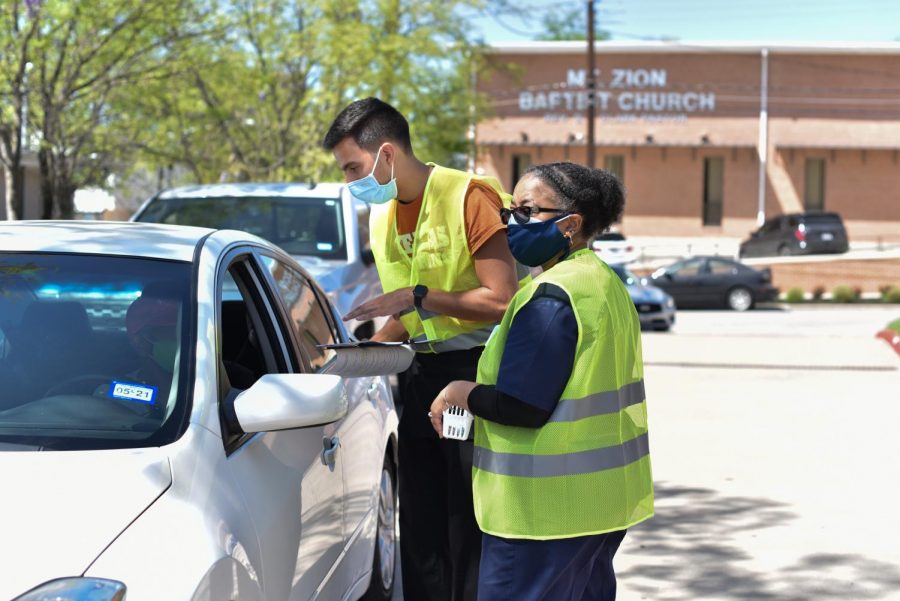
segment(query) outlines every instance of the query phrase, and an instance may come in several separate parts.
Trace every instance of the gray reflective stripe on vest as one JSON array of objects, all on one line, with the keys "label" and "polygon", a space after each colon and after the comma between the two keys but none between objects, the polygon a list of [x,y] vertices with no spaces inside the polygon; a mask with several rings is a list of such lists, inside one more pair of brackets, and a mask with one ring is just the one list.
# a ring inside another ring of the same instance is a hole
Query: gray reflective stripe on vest
[{"label": "gray reflective stripe on vest", "polygon": [[452,351],[467,350],[485,345],[490,335],[493,328],[484,328],[470,332],[458,335],[446,340],[434,341],[428,341],[425,335],[415,338],[412,342],[412,348],[418,352],[426,352],[439,353]]},{"label": "gray reflective stripe on vest", "polygon": [[616,413],[628,406],[639,404],[645,400],[645,393],[643,379],[624,386],[618,390],[601,392],[579,399],[561,399],[548,421],[552,422],[571,422],[586,418],[600,415]]},{"label": "gray reflective stripe on vest", "polygon": [[528,477],[552,477],[585,474],[623,467],[649,455],[648,435],[645,433],[620,445],[573,453],[554,455],[532,455],[494,452],[486,448],[475,446],[473,461],[474,467],[483,471],[505,476]]}]

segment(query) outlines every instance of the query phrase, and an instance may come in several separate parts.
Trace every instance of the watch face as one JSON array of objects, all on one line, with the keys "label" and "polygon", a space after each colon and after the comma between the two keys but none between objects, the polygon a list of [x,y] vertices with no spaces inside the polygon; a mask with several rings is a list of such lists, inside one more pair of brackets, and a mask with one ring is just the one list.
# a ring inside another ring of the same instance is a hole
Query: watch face
[{"label": "watch face", "polygon": [[428,291],[427,287],[423,285],[417,285],[413,288],[414,304],[418,307],[420,307],[422,301],[426,295]]}]

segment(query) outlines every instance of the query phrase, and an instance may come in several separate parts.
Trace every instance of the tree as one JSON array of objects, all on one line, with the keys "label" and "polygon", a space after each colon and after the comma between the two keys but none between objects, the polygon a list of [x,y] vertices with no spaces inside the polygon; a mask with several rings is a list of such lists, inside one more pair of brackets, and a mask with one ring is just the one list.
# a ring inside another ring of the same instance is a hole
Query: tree
[{"label": "tree", "polygon": [[24,208],[24,179],[22,175],[22,160],[24,147],[27,143],[23,136],[27,119],[28,77],[32,65],[29,60],[32,45],[38,30],[40,4],[34,1],[26,3],[20,0],[0,0],[0,102],[0,164],[4,168],[5,206],[7,219],[18,219],[22,217]]},{"label": "tree", "polygon": [[45,0],[42,6],[39,29],[33,46],[35,111],[40,131],[39,157],[44,218],[55,216],[70,218],[74,212],[73,197],[78,186],[101,184],[126,149],[119,144],[122,137],[116,133],[125,128],[129,117],[110,110],[114,99],[124,88],[167,77],[171,66],[170,57],[178,54],[197,33],[194,23],[200,23],[197,4],[188,0],[118,0],[86,4],[64,0]]},{"label": "tree", "polygon": [[[535,39],[549,41],[564,41],[587,40],[587,9],[583,6],[570,9],[561,13],[555,10],[546,13],[542,19],[543,30]],[[599,30],[595,21],[595,40],[607,40],[611,38],[609,32]],[[596,21],[597,11],[594,12]]]},{"label": "tree", "polygon": [[[486,105],[473,91],[473,72],[480,67],[480,51],[457,8],[481,6],[482,0],[178,0],[93,0],[89,3],[64,0],[26,0],[39,10],[15,21],[20,27],[0,34],[0,42],[17,40],[18,64],[34,63],[26,88],[24,75],[17,82],[22,107],[27,97],[38,144],[44,217],[71,217],[74,191],[81,186],[105,184],[112,173],[121,181],[134,171],[180,173],[192,181],[319,180],[339,177],[331,157],[319,147],[326,130],[337,111],[354,99],[378,94],[409,116],[417,152],[426,159],[456,165],[467,148],[466,131]],[[16,116],[0,120],[15,143]],[[27,50],[22,50],[23,32],[32,31]],[[0,0],[15,7],[25,0]]]},{"label": "tree", "polygon": [[338,1],[230,0],[217,16],[218,28],[228,33],[180,56],[181,73],[147,93],[146,88],[127,101],[139,109],[149,127],[136,127],[134,141],[149,169],[172,163],[185,165],[196,181],[297,180],[320,180],[339,176],[330,156],[319,145],[332,119],[348,101],[375,94],[391,102],[410,117],[418,151],[431,159],[446,163],[465,150],[466,132],[476,101],[469,81],[477,50],[453,6],[475,2],[384,0],[378,2]]}]

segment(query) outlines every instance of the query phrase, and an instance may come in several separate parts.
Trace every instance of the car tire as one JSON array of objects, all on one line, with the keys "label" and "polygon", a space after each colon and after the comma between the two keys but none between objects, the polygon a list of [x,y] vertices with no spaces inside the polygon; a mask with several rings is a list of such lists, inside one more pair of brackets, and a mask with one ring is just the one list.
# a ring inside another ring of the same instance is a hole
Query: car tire
[{"label": "car tire", "polygon": [[369,587],[362,599],[366,601],[390,601],[393,595],[398,549],[396,531],[397,499],[396,488],[396,470],[390,458],[386,455],[384,459],[378,495],[376,534],[372,574]]},{"label": "car tire", "polygon": [[786,245],[783,245],[778,248],[778,255],[781,256],[791,256],[792,254],[790,247]]},{"label": "car tire", "polygon": [[736,311],[745,311],[753,307],[754,303],[754,298],[752,292],[747,288],[743,286],[737,286],[728,291],[726,298],[726,303],[729,308]]}]

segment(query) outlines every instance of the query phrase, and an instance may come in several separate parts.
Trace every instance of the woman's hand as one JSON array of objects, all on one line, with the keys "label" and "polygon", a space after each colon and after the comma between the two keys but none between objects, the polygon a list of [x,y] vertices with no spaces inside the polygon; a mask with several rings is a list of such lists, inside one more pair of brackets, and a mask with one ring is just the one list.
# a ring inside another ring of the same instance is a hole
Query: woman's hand
[{"label": "woman's hand", "polygon": [[443,412],[451,406],[456,406],[469,411],[468,402],[469,393],[478,385],[476,383],[465,381],[453,381],[448,384],[437,396],[432,404],[428,415],[431,421],[432,425],[439,437],[443,438]]}]

